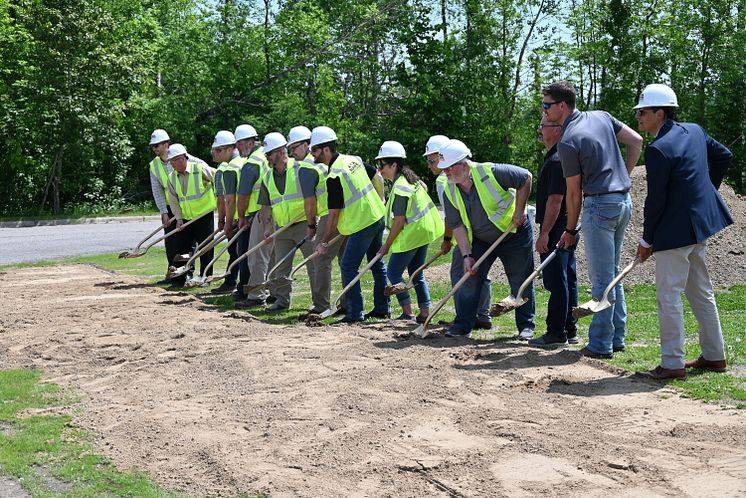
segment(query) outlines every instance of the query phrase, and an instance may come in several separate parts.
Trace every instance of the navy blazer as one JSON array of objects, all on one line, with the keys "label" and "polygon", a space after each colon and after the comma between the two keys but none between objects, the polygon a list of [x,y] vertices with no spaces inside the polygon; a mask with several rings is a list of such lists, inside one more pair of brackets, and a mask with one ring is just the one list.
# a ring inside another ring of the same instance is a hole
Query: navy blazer
[{"label": "navy blazer", "polygon": [[729,210],[717,191],[732,161],[732,154],[726,147],[707,135],[699,125],[688,123],[680,123],[669,120],[663,126],[654,140],[646,147],[645,154],[648,192],[645,202],[643,240],[652,245],[653,251],[669,250],[703,242],[709,237],[733,223]]}]

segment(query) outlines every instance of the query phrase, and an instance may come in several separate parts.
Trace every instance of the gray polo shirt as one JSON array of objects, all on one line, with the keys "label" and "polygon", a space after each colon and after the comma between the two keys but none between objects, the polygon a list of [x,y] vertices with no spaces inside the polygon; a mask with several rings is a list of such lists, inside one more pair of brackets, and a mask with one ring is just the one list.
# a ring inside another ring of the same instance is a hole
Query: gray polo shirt
[{"label": "gray polo shirt", "polygon": [[631,181],[615,135],[622,129],[622,123],[605,111],[595,111],[583,112],[575,110],[568,118],[563,127],[563,133],[557,147],[565,178],[580,174],[584,194],[603,194],[613,192],[627,192],[631,186]]},{"label": "gray polo shirt", "polygon": [[[467,194],[457,185],[456,190],[462,197],[471,224],[473,236],[485,242],[494,242],[502,233],[489,219],[487,214],[479,199],[476,187],[473,186]],[[529,172],[525,169],[517,166],[506,164],[492,164],[491,170],[496,180],[504,190],[511,188],[519,189],[525,184],[529,177]],[[452,204],[446,195],[444,195],[443,204],[448,225],[452,230],[463,225],[459,210]]]},{"label": "gray polo shirt", "polygon": [[251,162],[247,162],[242,166],[239,184],[238,187],[238,195],[246,196],[250,195],[255,183],[259,180],[260,172],[260,168],[258,164]]}]

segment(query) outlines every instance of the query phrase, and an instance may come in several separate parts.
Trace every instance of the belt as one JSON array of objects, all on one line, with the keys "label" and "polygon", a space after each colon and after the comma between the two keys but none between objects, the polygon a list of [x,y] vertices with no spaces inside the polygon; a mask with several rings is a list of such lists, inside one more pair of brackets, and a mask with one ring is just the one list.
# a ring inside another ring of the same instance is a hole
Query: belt
[{"label": "belt", "polygon": [[617,191],[598,193],[584,193],[583,196],[584,198],[589,197],[594,197],[613,194],[624,194],[628,193],[628,190],[619,190],[621,191]]}]

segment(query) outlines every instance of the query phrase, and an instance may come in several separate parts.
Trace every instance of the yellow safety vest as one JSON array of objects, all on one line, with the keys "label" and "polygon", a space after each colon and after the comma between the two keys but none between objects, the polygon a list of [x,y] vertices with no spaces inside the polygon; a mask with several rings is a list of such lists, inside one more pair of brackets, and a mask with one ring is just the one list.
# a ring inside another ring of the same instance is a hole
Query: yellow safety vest
[{"label": "yellow safety vest", "polygon": [[[445,191],[448,187],[448,182],[447,177],[444,172],[437,176],[436,181],[436,189],[439,200],[442,206],[443,200],[445,197]],[[455,247],[458,243],[454,236],[451,241]],[[443,208],[445,207],[441,206]]]},{"label": "yellow safety vest", "polygon": [[[471,173],[474,187],[477,192],[478,197],[490,221],[500,230],[504,232],[510,228],[515,210],[515,189],[504,190],[497,181],[491,171],[492,163],[470,163]],[[470,242],[472,238],[472,227],[461,195],[456,184],[448,183],[445,190],[446,197],[459,211],[463,223],[467,230]],[[514,228],[510,231],[514,233],[518,230]]]},{"label": "yellow safety vest", "polygon": [[267,171],[271,171],[263,147],[259,147],[252,152],[246,160],[245,162],[255,164],[259,167],[259,175],[257,180],[254,184],[250,194],[247,210],[247,214],[257,212],[261,207],[258,202],[258,200],[262,179]]},{"label": "yellow safety vest", "polygon": [[327,169],[323,163],[315,163],[312,155],[309,154],[304,160],[299,162],[301,168],[307,168],[312,169],[318,173],[318,182],[315,189],[315,192],[317,204],[316,206],[317,216],[321,217],[328,214],[328,196],[326,187]]},{"label": "yellow safety vest", "polygon": [[340,178],[344,199],[344,207],[341,211],[338,221],[338,231],[343,235],[349,235],[357,232],[371,225],[379,220],[385,215],[386,209],[371,181],[361,160],[357,157],[340,154],[335,162],[330,166],[328,178]]},{"label": "yellow safety vest", "polygon": [[[226,171],[232,171],[236,173],[236,190],[240,182],[241,170],[243,165],[247,162],[247,158],[243,158],[239,154],[228,162],[223,162],[218,166],[217,171],[221,173],[221,184],[223,193],[226,194],[226,186],[222,174]],[[238,213],[237,202],[236,200],[234,209],[233,220],[238,221]]]},{"label": "yellow safety vest", "polygon": [[[273,170],[268,171],[264,176],[262,180],[268,192],[273,216],[276,224],[280,227],[287,225],[298,216],[304,213],[304,204],[299,175],[300,164],[293,159],[289,157],[286,167],[285,189],[282,195],[276,185],[274,178]],[[303,216],[299,221],[306,220]]]},{"label": "yellow safety vest", "polygon": [[415,186],[408,182],[404,175],[400,175],[394,182],[387,204],[389,229],[394,220],[393,207],[395,195],[408,198],[407,209],[405,213],[405,225],[394,241],[391,248],[392,252],[396,253],[408,251],[430,243],[438,239],[444,233],[444,225],[439,213],[427,192],[427,186],[420,180]]},{"label": "yellow safety vest", "polygon": [[163,189],[166,202],[168,204],[170,197],[168,189],[169,174],[171,173],[168,170],[174,171],[167,164],[162,161],[160,157],[156,156],[149,164],[150,173],[157,178]]},{"label": "yellow safety vest", "polygon": [[178,171],[172,171],[171,181],[174,186],[182,213],[182,218],[186,220],[190,220],[198,217],[208,212],[214,211],[216,207],[216,198],[212,183],[205,185],[202,173],[203,165],[196,163],[188,162],[186,172],[189,178],[187,182],[187,189],[185,193],[182,188],[182,183],[178,177]]}]

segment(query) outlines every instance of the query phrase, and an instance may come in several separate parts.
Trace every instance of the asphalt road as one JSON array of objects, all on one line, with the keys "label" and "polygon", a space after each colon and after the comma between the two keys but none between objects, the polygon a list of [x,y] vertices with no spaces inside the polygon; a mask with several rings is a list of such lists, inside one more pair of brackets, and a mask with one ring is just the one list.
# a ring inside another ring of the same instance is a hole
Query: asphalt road
[{"label": "asphalt road", "polygon": [[[139,217],[137,221],[109,223],[77,224],[54,226],[43,226],[20,228],[0,228],[0,265],[55,259],[71,256],[119,252],[133,248],[158,225],[157,221],[140,221],[143,217]],[[161,242],[156,246],[164,246]]]}]

